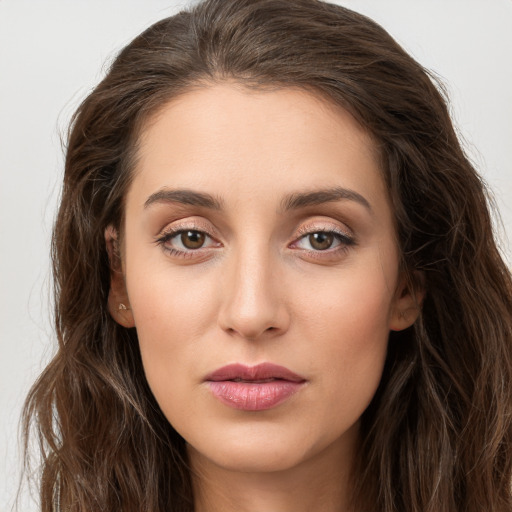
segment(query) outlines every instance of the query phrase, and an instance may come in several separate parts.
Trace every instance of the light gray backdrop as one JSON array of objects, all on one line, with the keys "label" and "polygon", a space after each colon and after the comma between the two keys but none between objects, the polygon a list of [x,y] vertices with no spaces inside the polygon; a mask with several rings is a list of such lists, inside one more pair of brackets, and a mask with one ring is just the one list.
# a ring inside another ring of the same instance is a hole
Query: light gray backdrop
[{"label": "light gray backdrop", "polygon": [[[18,480],[20,465],[16,430],[22,401],[30,385],[54,350],[50,318],[51,314],[48,253],[51,227],[59,192],[63,158],[60,142],[71,114],[81,100],[102,77],[105,63],[134,36],[151,23],[187,5],[187,0],[73,0],[0,0],[0,512],[10,511]],[[512,7],[512,0],[347,0],[339,2],[374,18],[390,31],[421,63],[437,72],[447,83],[452,100],[454,118],[473,160],[493,189],[504,220],[505,233],[512,234]],[[24,492],[20,512],[36,511],[37,507]],[[512,254],[508,242],[504,241],[504,251],[510,263]]]}]

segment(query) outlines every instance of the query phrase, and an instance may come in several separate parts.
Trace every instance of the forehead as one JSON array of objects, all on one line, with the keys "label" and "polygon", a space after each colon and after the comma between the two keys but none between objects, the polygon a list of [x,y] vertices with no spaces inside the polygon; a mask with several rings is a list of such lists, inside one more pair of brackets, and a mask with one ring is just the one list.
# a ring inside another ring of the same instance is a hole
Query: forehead
[{"label": "forehead", "polygon": [[269,191],[276,192],[286,189],[322,188],[342,185],[354,189],[362,189],[373,198],[385,194],[375,145],[370,137],[347,111],[308,91],[292,88],[253,90],[230,82],[196,88],[172,100],[161,108],[141,129],[135,180],[131,190],[144,190],[148,194],[162,187],[174,187],[209,188],[208,192],[228,193],[234,191],[245,197],[250,190],[253,197],[259,193],[269,196]]}]

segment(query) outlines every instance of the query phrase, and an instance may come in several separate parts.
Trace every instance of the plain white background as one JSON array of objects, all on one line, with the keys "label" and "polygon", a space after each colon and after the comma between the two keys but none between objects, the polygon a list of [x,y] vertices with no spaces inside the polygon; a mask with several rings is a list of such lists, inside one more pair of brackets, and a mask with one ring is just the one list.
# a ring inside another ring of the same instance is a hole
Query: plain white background
[{"label": "plain white background", "polygon": [[[29,387],[53,352],[54,342],[51,326],[49,242],[60,186],[63,156],[60,139],[75,108],[103,75],[106,63],[137,34],[154,21],[172,14],[190,2],[167,0],[84,0],[66,1],[0,0],[0,512],[9,511],[16,491],[20,467],[17,427],[22,401]],[[493,190],[504,221],[503,250],[508,262],[512,261],[512,252],[506,239],[512,232],[512,0],[347,0],[338,2],[368,15],[380,23],[418,60],[443,78],[450,92],[454,119],[469,154]],[[38,507],[24,494],[19,511],[35,511]]]}]

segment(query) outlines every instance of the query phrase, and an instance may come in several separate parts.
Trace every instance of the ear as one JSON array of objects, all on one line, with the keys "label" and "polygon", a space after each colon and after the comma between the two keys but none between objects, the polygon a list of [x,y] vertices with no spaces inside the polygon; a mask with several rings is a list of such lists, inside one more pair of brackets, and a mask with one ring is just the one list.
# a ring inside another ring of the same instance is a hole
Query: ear
[{"label": "ear", "polygon": [[117,231],[110,224],[105,231],[105,239],[106,247],[109,259],[110,273],[110,287],[108,299],[108,310],[113,319],[119,324],[126,328],[130,328],[135,326],[134,320],[129,301],[123,272],[121,256]]},{"label": "ear", "polygon": [[399,286],[396,291],[392,308],[389,328],[393,331],[400,331],[412,326],[420,314],[423,301],[425,295],[424,278],[424,274],[419,272],[414,274],[414,280],[408,280],[404,275],[400,280]]}]

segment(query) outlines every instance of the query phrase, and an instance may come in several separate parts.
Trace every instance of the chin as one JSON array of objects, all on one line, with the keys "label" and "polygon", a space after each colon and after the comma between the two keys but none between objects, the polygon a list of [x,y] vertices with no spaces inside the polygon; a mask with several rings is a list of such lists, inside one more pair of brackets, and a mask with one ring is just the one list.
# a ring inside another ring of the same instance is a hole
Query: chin
[{"label": "chin", "polygon": [[318,458],[328,453],[343,458],[349,453],[358,437],[358,424],[353,425],[344,435],[337,432],[312,432],[305,428],[294,429],[288,424],[285,428],[274,425],[267,425],[258,422],[249,427],[240,425],[236,428],[215,430],[211,428],[206,436],[203,429],[202,435],[190,440],[188,447],[191,463],[213,465],[228,471],[243,473],[264,473],[285,471],[297,468],[303,463]]},{"label": "chin", "polygon": [[304,455],[298,446],[283,446],[282,441],[274,442],[260,443],[242,442],[240,443],[231,443],[228,445],[219,445],[212,449],[203,449],[200,451],[189,444],[188,449],[189,453],[199,464],[204,463],[212,464],[227,471],[241,473],[261,473],[285,471],[299,465],[303,460]]}]

